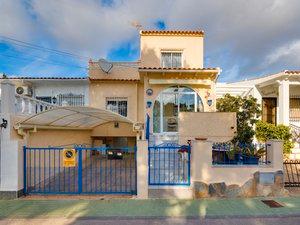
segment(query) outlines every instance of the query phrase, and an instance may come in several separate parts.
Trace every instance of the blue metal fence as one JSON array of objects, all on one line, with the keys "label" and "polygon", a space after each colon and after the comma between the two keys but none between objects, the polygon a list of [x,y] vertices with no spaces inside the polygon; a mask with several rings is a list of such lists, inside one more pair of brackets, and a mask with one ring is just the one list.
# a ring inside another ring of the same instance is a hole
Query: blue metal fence
[{"label": "blue metal fence", "polygon": [[227,142],[224,143],[214,143],[212,147],[212,163],[216,165],[228,165],[232,164],[247,165],[251,165],[266,164],[270,163],[267,156],[267,150],[268,144],[249,144],[239,143],[235,144]]},{"label": "blue metal fence", "polygon": [[190,185],[190,159],[191,147],[188,145],[184,145],[180,146],[178,145],[169,144],[163,145],[148,147],[148,155],[149,177],[149,185]]},{"label": "blue metal fence", "polygon": [[[63,148],[57,148],[53,147],[45,148],[32,148],[24,147],[24,192],[32,194],[34,193],[45,194],[136,194],[136,147],[116,148],[99,147],[97,148],[75,147],[76,155],[76,165],[73,167],[63,167]],[[110,154],[116,154],[121,152],[121,157],[110,157]]]}]

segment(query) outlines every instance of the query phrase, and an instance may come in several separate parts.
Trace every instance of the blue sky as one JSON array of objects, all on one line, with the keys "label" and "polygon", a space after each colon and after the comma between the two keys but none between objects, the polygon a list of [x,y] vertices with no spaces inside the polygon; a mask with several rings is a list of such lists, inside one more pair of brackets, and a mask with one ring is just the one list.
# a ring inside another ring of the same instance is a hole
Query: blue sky
[{"label": "blue sky", "polygon": [[[136,0],[63,0],[59,1],[37,0],[0,0],[0,71],[9,75],[30,76],[86,76],[88,59],[94,59],[105,58],[112,61],[136,61],[139,56],[139,39],[138,32],[135,26],[139,24],[145,29],[175,29],[188,30],[201,29],[205,31],[205,67],[221,67],[223,72],[220,77],[220,81],[234,81],[277,72],[287,69],[300,69],[300,13],[300,2],[296,0],[283,1],[279,0],[230,0],[226,1],[220,0],[154,0],[150,1]],[[25,44],[30,43],[35,46]]]}]

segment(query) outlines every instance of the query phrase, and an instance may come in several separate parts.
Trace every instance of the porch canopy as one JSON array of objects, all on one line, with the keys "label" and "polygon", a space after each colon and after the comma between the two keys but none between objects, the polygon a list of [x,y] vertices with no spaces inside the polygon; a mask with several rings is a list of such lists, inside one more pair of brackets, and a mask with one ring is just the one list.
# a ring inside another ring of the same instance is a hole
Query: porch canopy
[{"label": "porch canopy", "polygon": [[31,128],[54,129],[91,129],[99,125],[109,122],[117,122],[134,123],[127,118],[109,110],[90,107],[86,107],[78,106],[74,107],[68,106],[63,107],[56,107],[52,109],[44,111],[34,115],[28,117],[18,122],[16,128],[30,129]]}]

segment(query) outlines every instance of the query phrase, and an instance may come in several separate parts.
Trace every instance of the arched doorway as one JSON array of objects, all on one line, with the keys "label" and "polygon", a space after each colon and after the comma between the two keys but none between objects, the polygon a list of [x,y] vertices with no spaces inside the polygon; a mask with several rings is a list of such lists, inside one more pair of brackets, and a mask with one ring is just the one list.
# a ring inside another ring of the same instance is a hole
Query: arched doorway
[{"label": "arched doorway", "polygon": [[168,132],[170,133],[178,131],[178,118],[179,112],[203,112],[203,104],[201,99],[199,95],[192,89],[188,87],[182,86],[173,86],[168,88],[161,92],[157,98],[154,103],[153,110],[153,133],[161,133]]}]

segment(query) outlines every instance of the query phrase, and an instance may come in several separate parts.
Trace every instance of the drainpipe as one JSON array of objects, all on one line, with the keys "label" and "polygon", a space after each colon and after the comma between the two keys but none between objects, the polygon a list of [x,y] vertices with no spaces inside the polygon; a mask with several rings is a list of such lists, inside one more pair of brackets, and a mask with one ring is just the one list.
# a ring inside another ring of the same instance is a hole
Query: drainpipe
[{"label": "drainpipe", "polygon": [[139,100],[138,95],[138,82],[136,82],[136,121],[138,121],[138,111],[139,113],[138,106],[139,102],[137,101]]}]

